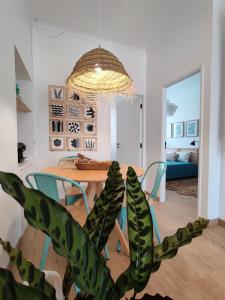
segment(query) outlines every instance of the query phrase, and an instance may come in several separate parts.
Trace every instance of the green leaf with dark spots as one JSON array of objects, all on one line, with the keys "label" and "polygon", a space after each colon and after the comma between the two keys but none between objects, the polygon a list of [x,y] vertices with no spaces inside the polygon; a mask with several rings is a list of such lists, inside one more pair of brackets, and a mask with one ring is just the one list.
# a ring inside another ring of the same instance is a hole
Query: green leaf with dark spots
[{"label": "green leaf with dark spots", "polygon": [[5,251],[8,255],[10,259],[11,263],[15,264],[19,272],[20,276],[23,280],[28,282],[31,287],[38,287],[52,300],[56,300],[56,293],[54,287],[51,286],[45,279],[45,274],[35,267],[30,261],[24,259],[22,255],[22,251],[12,247],[9,242],[3,241],[0,237],[0,243]]},{"label": "green leaf with dark spots", "polygon": [[48,300],[52,299],[48,297],[44,292],[37,288],[26,286],[15,281],[15,280],[11,272],[7,270],[0,268],[0,300],[23,300],[27,299],[31,300]]},{"label": "green leaf with dark spots", "polygon": [[157,271],[159,267],[162,260],[167,259],[174,257],[177,253],[179,248],[190,243],[191,242],[193,238],[197,237],[202,234],[202,231],[208,226],[209,220],[203,218],[199,218],[199,219],[193,222],[194,223],[189,223],[183,228],[179,228],[175,234],[171,236],[167,237],[164,238],[163,242],[159,245],[155,246],[154,251],[153,269],[152,272],[153,272]]},{"label": "green leaf with dark spots", "polygon": [[[70,264],[73,272],[72,276],[75,283],[80,289],[86,293],[95,297],[95,300],[107,300],[107,294],[109,290],[112,291],[111,296],[111,300],[118,300],[119,296],[116,290],[115,284],[110,275],[110,271],[106,265],[104,259],[89,238],[88,234],[82,229],[78,222],[76,222],[68,211],[61,205],[44,194],[39,191],[25,187],[17,176],[2,172],[0,172],[0,183],[10,195],[14,197],[22,206],[25,212],[25,216],[29,224],[35,228],[40,230],[47,234],[51,237],[53,244],[58,246],[58,250],[61,255],[63,255]],[[94,275],[94,271],[91,280],[89,279],[90,269],[94,270],[96,265],[98,265],[98,272]],[[79,262],[76,259],[76,255],[78,248],[81,254]],[[47,208],[47,215],[43,211],[43,207]],[[24,199],[18,201],[18,197]],[[56,227],[60,228],[56,233]],[[36,213],[34,214],[34,209]]]},{"label": "green leaf with dark spots", "polygon": [[124,181],[120,172],[120,167],[118,162],[113,161],[111,166],[108,172],[108,176],[106,181],[105,186],[99,197],[95,202],[95,204],[92,210],[88,216],[84,228],[99,251],[102,251],[106,244],[108,239],[109,235],[114,227],[116,219],[121,209],[121,205],[123,201],[125,188]]},{"label": "green leaf with dark spots", "polygon": [[73,276],[73,271],[70,264],[68,263],[66,267],[66,270],[64,275],[63,286],[62,285],[63,294],[65,298],[65,300],[68,300],[68,297],[72,286],[74,281]]},{"label": "green leaf with dark spots", "polygon": [[[141,188],[140,184],[133,168],[129,167],[127,175],[127,203],[128,229],[130,252],[130,266],[118,279],[116,283],[121,297],[129,290],[132,289],[137,293],[143,290],[148,282],[151,272],[151,266],[153,262],[153,253],[154,249],[153,236],[153,226],[149,206],[144,193]],[[126,286],[123,282],[127,282]]]}]

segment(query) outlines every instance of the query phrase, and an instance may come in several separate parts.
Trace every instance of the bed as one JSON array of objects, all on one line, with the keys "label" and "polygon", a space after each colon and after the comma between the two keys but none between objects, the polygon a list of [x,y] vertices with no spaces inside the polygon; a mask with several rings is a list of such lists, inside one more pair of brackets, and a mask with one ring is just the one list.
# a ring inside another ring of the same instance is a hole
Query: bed
[{"label": "bed", "polygon": [[175,150],[175,152],[179,151],[190,151],[191,153],[190,159],[189,162],[173,161],[168,161],[166,162],[167,166],[166,176],[166,180],[171,180],[183,178],[193,177],[197,177],[198,175],[198,156],[197,149],[168,149],[169,151],[173,151]]}]

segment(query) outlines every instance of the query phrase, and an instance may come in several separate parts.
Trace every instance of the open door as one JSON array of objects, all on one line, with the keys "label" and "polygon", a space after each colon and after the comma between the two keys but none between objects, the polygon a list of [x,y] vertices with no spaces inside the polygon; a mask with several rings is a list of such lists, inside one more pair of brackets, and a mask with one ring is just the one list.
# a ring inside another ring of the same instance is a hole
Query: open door
[{"label": "open door", "polygon": [[166,197],[167,201],[181,202],[184,198],[188,206],[188,209],[196,211],[198,207],[198,202],[199,194],[198,190],[200,179],[199,180],[200,171],[199,160],[201,125],[201,85],[201,69],[172,83],[165,87],[164,110],[165,108],[164,133],[164,140],[162,140],[162,149],[166,143],[165,155],[167,166],[167,168],[164,188],[166,192]]}]

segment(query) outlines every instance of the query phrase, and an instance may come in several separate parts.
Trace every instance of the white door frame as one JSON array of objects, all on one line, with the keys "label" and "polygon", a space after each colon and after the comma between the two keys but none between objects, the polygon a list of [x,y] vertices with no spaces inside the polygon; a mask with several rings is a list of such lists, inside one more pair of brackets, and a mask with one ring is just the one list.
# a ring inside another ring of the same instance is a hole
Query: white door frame
[{"label": "white door frame", "polygon": [[[146,153],[145,132],[146,128],[145,119],[146,119],[145,114],[145,109],[146,105],[145,100],[145,96],[141,94],[136,94],[132,97],[141,97],[142,101],[141,100],[142,108],[141,110],[140,108],[140,141],[138,142],[142,143],[142,147],[139,151],[139,155],[140,167],[144,167],[146,158],[145,152]],[[116,102],[116,96],[114,101],[113,99],[111,102],[110,109],[110,130],[111,154],[111,160],[116,160],[117,142],[117,132],[116,134],[117,129],[115,125],[116,113],[116,107],[117,103]]]},{"label": "white door frame", "polygon": [[[202,154],[203,146],[202,148],[204,138],[202,134],[203,122],[203,109],[204,89],[204,65],[199,66],[193,69],[189,72],[171,81],[164,85],[162,89],[162,105],[161,128],[161,158],[164,162],[166,159],[165,143],[166,139],[166,125],[167,121],[166,114],[166,91],[169,86],[176,84],[176,83],[185,79],[199,72],[201,76],[200,97],[200,113],[199,132],[199,136],[200,144],[199,142],[198,161],[198,187],[197,208],[196,206],[198,217],[200,214],[200,209],[203,203],[202,196],[202,185],[201,185],[204,174],[201,173],[202,167]],[[160,201],[165,203],[166,183],[166,176],[164,176],[160,189]]]}]

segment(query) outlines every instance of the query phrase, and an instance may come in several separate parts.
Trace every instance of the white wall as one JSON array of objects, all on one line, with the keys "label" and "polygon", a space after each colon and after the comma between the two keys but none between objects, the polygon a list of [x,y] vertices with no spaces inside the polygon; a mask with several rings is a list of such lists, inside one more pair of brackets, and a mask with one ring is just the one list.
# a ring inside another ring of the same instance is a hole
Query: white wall
[{"label": "white wall", "polygon": [[[49,151],[48,112],[48,84],[64,85],[66,79],[71,72],[76,62],[84,53],[93,48],[98,46],[98,41],[94,39],[66,32],[57,38],[52,38],[52,35],[56,35],[59,31],[46,25],[36,24],[33,29],[34,43],[33,47],[34,57],[34,70],[35,92],[37,110],[36,113],[36,130],[37,152],[37,167],[40,169],[46,166],[58,164],[58,159],[66,155],[71,155],[71,152],[57,152]],[[145,94],[146,90],[146,56],[144,51],[138,51],[107,42],[102,42],[102,46],[113,52],[123,63],[129,74],[134,79],[137,93]],[[90,157],[101,160],[110,159],[111,155],[110,142],[110,103],[107,101],[98,101],[98,151],[94,152],[86,152]]]},{"label": "white wall", "polygon": [[209,212],[213,212],[213,217],[218,218],[220,214],[220,190],[221,188],[220,183],[224,185],[223,181],[221,177],[221,169],[222,149],[220,127],[224,116],[222,112],[221,101],[224,101],[222,93],[222,89],[224,85],[224,72],[223,68],[224,64],[224,51],[223,46],[224,40],[223,33],[224,35],[225,2],[222,0],[213,0],[213,11],[212,22],[213,20],[212,31],[213,36],[212,43],[211,68],[211,93],[210,114],[209,143],[209,169],[208,204],[208,208]]},{"label": "white wall", "polygon": [[220,190],[211,190],[211,198],[220,197],[219,214],[219,218],[225,220],[225,150],[225,83],[224,85],[225,74],[224,70],[225,66],[225,2],[222,0],[214,0],[214,13],[213,17],[214,25],[214,46],[213,67],[212,96],[214,100],[211,108],[212,112],[212,128],[213,132],[211,140],[211,144],[215,147],[213,147],[211,162],[211,168],[214,173],[212,180],[212,186],[215,185],[215,187],[219,181],[220,185]]},{"label": "white wall", "polygon": [[198,148],[198,144],[195,146],[191,146],[190,143],[194,140],[199,140],[199,137],[187,137],[185,129],[186,124],[185,123],[186,121],[195,120],[199,120],[200,116],[201,86],[201,77],[199,72],[173,85],[168,87],[166,91],[166,99],[170,101],[177,106],[177,110],[173,116],[167,115],[167,124],[173,124],[177,122],[183,122],[184,126],[184,136],[180,138],[167,138],[166,140],[167,144],[167,148]]},{"label": "white wall", "polygon": [[[203,115],[202,122],[200,164],[202,166],[200,174],[201,180],[200,192],[201,198],[199,212],[201,216],[212,218],[218,217],[218,211],[209,210],[209,204],[218,201],[209,197],[207,187],[211,185],[209,174],[208,157],[209,159],[209,137],[210,107],[211,99],[210,88],[211,78],[210,74],[211,70],[212,17],[212,5],[211,1],[197,0],[173,0],[164,2],[159,16],[160,21],[157,25],[156,29],[158,33],[158,37],[154,42],[149,44],[148,54],[147,79],[147,136],[147,156],[150,162],[165,158],[163,146],[165,139],[164,125],[162,120],[166,121],[164,106],[162,100],[164,93],[163,88],[168,86],[187,75],[192,73],[201,67],[203,72],[203,94],[202,109]],[[164,199],[163,191],[165,186],[162,186],[160,198]],[[218,185],[214,187],[219,189]]]},{"label": "white wall", "polygon": [[[0,53],[0,108],[0,170],[12,172],[18,172],[17,155],[17,121],[16,104],[15,81],[15,61],[14,46],[16,46],[31,77],[32,77],[31,34],[31,23],[26,5],[24,0],[11,0],[9,1],[1,1],[0,8],[0,38],[1,42]],[[9,197],[0,189],[0,235],[3,239],[10,240],[14,246],[21,233],[21,210],[19,206],[14,200]],[[6,255],[3,254],[0,248],[0,265],[5,266],[8,260]]]}]

